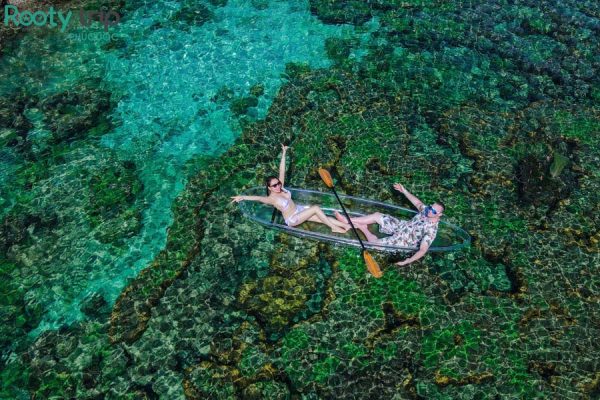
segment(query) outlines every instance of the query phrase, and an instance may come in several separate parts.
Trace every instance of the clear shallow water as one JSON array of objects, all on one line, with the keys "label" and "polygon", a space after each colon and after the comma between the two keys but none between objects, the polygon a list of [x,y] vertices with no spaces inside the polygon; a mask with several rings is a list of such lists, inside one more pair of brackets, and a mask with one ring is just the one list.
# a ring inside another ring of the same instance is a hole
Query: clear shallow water
[{"label": "clear shallow water", "polygon": [[[295,395],[310,398],[593,398],[598,391],[598,296],[598,214],[589,213],[590,204],[598,204],[598,132],[600,88],[594,74],[598,24],[596,4],[584,1],[389,2],[310,1],[312,13],[332,25],[325,27],[307,13],[309,4],[254,1],[249,4],[229,3],[197,27],[178,21],[179,3],[150,3],[123,22],[116,41],[70,42],[65,36],[37,33],[24,37],[20,47],[0,59],[0,140],[25,130],[31,149],[13,144],[0,149],[4,185],[0,187],[1,227],[0,247],[8,248],[7,261],[0,259],[0,345],[0,397],[15,398],[234,398],[288,398]],[[300,187],[321,188],[314,165],[332,165],[345,193],[406,205],[388,187],[399,180],[428,202],[440,197],[447,201],[449,219],[468,230],[474,239],[470,249],[445,255],[431,254],[406,268],[395,268],[392,260],[378,259],[385,275],[377,281],[367,274],[359,252],[297,239],[257,227],[220,201],[245,186],[255,186],[266,172],[277,168],[277,158],[260,144],[286,141],[293,130],[292,181]],[[244,144],[230,146],[240,127],[230,111],[236,100],[254,90],[259,82],[264,92],[242,118],[261,118],[273,100],[268,120],[244,125]],[[273,99],[287,47],[313,64],[332,67],[289,75],[284,95]],[[349,35],[361,39],[335,42],[324,55],[322,39]],[[203,9],[188,3],[185,18],[206,18]],[[94,291],[111,302],[85,298]],[[286,35],[287,29],[298,33],[304,41]],[[89,318],[67,326],[81,318],[80,304]],[[210,199],[199,210],[197,199]],[[356,24],[356,32],[340,22]]]},{"label": "clear shallow water", "polygon": [[[114,301],[128,280],[149,264],[165,244],[167,227],[172,223],[171,204],[187,180],[185,162],[197,155],[218,155],[231,145],[240,131],[237,115],[232,115],[228,102],[211,101],[220,90],[227,87],[235,97],[248,96],[251,87],[260,83],[265,90],[251,114],[252,118],[263,119],[282,81],[286,62],[304,62],[314,68],[331,65],[324,53],[325,38],[351,35],[354,27],[325,25],[309,13],[306,1],[274,1],[262,10],[242,0],[230,1],[223,7],[208,7],[214,11],[214,20],[181,31],[167,20],[181,5],[175,2],[154,2],[137,10],[115,28],[114,36],[125,42],[124,48],[110,51],[103,50],[110,40],[72,40],[73,36],[49,36],[50,44],[43,45],[47,52],[53,46],[59,52],[43,60],[39,70],[48,78],[42,86],[33,85],[27,74],[14,76],[13,80],[27,87],[30,94],[46,97],[72,87],[83,76],[100,78],[99,87],[112,93],[112,99],[118,99],[118,104],[109,117],[117,127],[100,138],[100,148],[92,147],[70,156],[72,160],[52,171],[50,179],[42,183],[36,194],[40,200],[73,219],[58,236],[52,256],[32,253],[32,259],[44,263],[46,269],[58,272],[29,293],[44,305],[47,313],[33,335],[82,319],[81,302],[95,292],[101,293],[110,304]],[[91,240],[84,217],[78,212],[83,206],[66,193],[82,189],[78,167],[85,165],[92,170],[101,162],[103,146],[111,150],[114,158],[135,161],[143,187],[143,218],[140,232],[119,249]],[[32,49],[39,52],[38,37],[24,39],[16,56],[20,63],[27,63],[34,55]],[[43,137],[45,128],[40,124],[36,134]],[[163,27],[150,29],[160,22]],[[78,278],[73,282],[64,275]],[[4,61],[7,72],[12,67]]]}]

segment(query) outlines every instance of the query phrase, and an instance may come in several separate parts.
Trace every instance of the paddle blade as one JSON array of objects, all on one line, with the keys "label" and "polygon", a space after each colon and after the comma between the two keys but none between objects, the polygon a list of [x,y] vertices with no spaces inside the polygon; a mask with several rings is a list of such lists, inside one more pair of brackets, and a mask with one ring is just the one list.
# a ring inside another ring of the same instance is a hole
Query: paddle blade
[{"label": "paddle blade", "polygon": [[363,257],[365,261],[368,270],[374,277],[379,278],[383,275],[377,263],[370,254],[366,251],[363,252]]},{"label": "paddle blade", "polygon": [[323,168],[319,168],[319,171],[318,171],[321,178],[328,187],[331,188],[333,187],[333,182],[332,178],[330,174],[327,170]]}]

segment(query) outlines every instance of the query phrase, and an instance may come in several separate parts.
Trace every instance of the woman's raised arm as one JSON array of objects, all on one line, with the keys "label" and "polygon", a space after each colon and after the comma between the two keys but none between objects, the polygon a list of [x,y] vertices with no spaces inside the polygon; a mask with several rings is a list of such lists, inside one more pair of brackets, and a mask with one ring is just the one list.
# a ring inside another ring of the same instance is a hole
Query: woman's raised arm
[{"label": "woman's raised arm", "polygon": [[279,171],[279,180],[282,184],[282,188],[284,186],[285,172],[286,156],[286,152],[288,148],[289,147],[282,144],[281,143],[282,150],[282,154],[280,162]]}]

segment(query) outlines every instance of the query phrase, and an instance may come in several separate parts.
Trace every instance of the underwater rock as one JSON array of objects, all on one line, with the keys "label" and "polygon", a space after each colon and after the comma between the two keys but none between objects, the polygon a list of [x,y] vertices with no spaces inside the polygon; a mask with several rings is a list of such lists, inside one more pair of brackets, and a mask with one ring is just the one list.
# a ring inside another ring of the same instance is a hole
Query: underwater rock
[{"label": "underwater rock", "polygon": [[0,227],[0,252],[7,254],[13,245],[25,246],[29,243],[33,235],[39,236],[51,231],[59,225],[59,219],[56,213],[50,210],[46,210],[34,211],[21,204],[17,204],[2,220]]},{"label": "underwater rock", "polygon": [[[146,330],[151,311],[156,306],[166,290],[190,266],[191,260],[200,250],[199,244],[203,234],[203,219],[196,220],[195,215],[204,215],[202,209],[205,199],[210,197],[210,190],[202,194],[194,195],[184,192],[179,199],[174,214],[174,221],[169,230],[169,242],[166,248],[155,259],[150,266],[141,271],[135,279],[121,293],[114,305],[111,316],[110,339],[113,344],[123,341],[130,343],[135,342]],[[189,184],[193,187],[200,186],[199,181],[207,182],[200,177],[191,180]]]},{"label": "underwater rock", "polygon": [[102,50],[106,51],[117,50],[123,50],[127,48],[128,47],[128,43],[127,42],[124,38],[120,37],[115,37],[117,38],[112,39],[107,43],[103,45],[102,46]]},{"label": "underwater rock", "polygon": [[0,146],[5,147],[9,146],[10,144],[15,145],[19,143],[18,136],[15,130],[11,129],[3,128],[5,129],[0,130]]},{"label": "underwater rock", "polygon": [[102,294],[98,293],[94,293],[85,299],[84,299],[80,308],[80,310],[90,318],[93,319],[103,320],[106,316],[110,314],[111,309],[109,305]]},{"label": "underwater rock", "polygon": [[348,39],[332,38],[328,38],[325,42],[325,49],[329,58],[335,62],[339,64],[348,59],[353,46],[357,45],[355,40]]},{"label": "underwater rock", "polygon": [[[53,397],[64,398],[74,398],[80,388],[93,389],[104,393],[109,386],[103,380],[103,375],[100,371],[108,372],[112,369],[119,374],[123,373],[125,365],[124,358],[119,362],[112,356],[119,353],[109,348],[106,332],[106,325],[95,323],[80,323],[69,327],[63,327],[57,331],[46,331],[34,342],[25,354],[25,358],[29,365],[29,390],[33,397],[49,398]],[[74,373],[65,373],[72,370]]]},{"label": "underwater rock", "polygon": [[436,371],[435,382],[438,386],[443,387],[449,385],[454,385],[461,386],[475,384],[482,384],[488,382],[493,381],[494,376],[491,372],[486,372],[479,374],[471,374],[457,378],[451,376],[447,376],[440,373],[440,371]]},{"label": "underwater rock", "polygon": [[72,90],[53,95],[42,100],[39,105],[45,115],[44,119],[48,127],[52,132],[52,143],[56,144],[84,138],[93,127],[102,127],[92,132],[98,136],[109,131],[111,127],[108,117],[113,106],[111,102],[111,93],[98,88],[96,83],[91,82],[82,84]]},{"label": "underwater rock", "polygon": [[223,365],[216,365],[207,361],[203,361],[197,367],[186,370],[186,377],[183,383],[186,398],[197,400],[204,399],[211,395],[217,398],[235,398],[237,390],[235,384],[240,378],[240,373],[238,369]]},{"label": "underwater rock", "polygon": [[592,398],[600,394],[600,372],[595,372],[595,373],[587,377],[583,380],[581,382],[577,383],[577,387],[579,390]]},{"label": "underwater rock", "polygon": [[260,382],[253,383],[247,386],[242,392],[243,398],[250,400],[270,399],[281,400],[290,399],[290,392],[287,386],[283,383],[275,381],[258,381]]},{"label": "underwater rock", "polygon": [[254,8],[258,10],[263,10],[268,8],[269,6],[269,0],[251,0],[251,3]]},{"label": "underwater rock", "polygon": [[42,315],[42,309],[41,305],[34,301],[27,299],[27,285],[20,282],[20,278],[26,273],[27,269],[17,264],[0,259],[0,370],[6,359],[6,357],[11,350],[20,351],[21,342],[25,333],[37,326],[41,319]]},{"label": "underwater rock", "polygon": [[233,90],[226,86],[221,86],[223,87],[219,88],[217,92],[211,99],[212,102],[221,103],[228,101],[229,101],[234,98],[234,94]]},{"label": "underwater rock", "polygon": [[249,108],[258,106],[258,99],[252,95],[247,97],[242,97],[233,99],[231,103],[230,110],[234,115],[239,116],[247,113]]},{"label": "underwater rock", "polygon": [[201,3],[189,1],[184,1],[181,7],[169,20],[177,22],[182,22],[188,25],[200,26],[207,22],[211,20],[214,16],[211,10]]},{"label": "underwater rock", "polygon": [[250,89],[250,94],[255,97],[259,97],[263,95],[264,93],[264,85],[262,84],[254,84]]},{"label": "underwater rock", "polygon": [[548,172],[550,165],[549,157],[540,158],[534,155],[527,155],[517,163],[516,176],[518,181],[519,195],[521,200],[526,204],[530,204],[538,206],[542,204],[551,205],[568,195],[569,189],[559,180],[551,176]]},{"label": "underwater rock", "polygon": [[17,92],[9,96],[0,97],[0,145],[12,147],[16,147],[19,152],[27,158],[30,159],[30,152],[31,144],[27,139],[28,132],[33,126],[30,121],[26,118],[25,113],[26,109],[36,102],[35,97],[27,97],[26,94]]},{"label": "underwater rock", "polygon": [[314,278],[305,270],[300,270],[295,272],[288,277],[270,276],[257,282],[253,282],[242,285],[238,295],[238,301],[247,312],[255,316],[262,324],[267,334],[282,332],[292,321],[293,317],[306,307],[306,304],[316,287]]},{"label": "underwater rock", "polygon": [[310,8],[312,13],[325,23],[334,24],[342,24],[347,23],[357,25],[359,25],[369,20],[372,16],[371,6],[369,2],[354,0],[310,0]]},{"label": "underwater rock", "polygon": [[560,154],[555,152],[554,154],[552,163],[549,168],[550,174],[552,178],[556,178],[560,175],[562,171],[566,166],[569,162],[569,158],[566,157]]},{"label": "underwater rock", "polygon": [[138,233],[142,223],[141,209],[136,204],[143,191],[143,184],[138,175],[134,163],[128,161],[107,166],[93,173],[88,179],[88,183],[90,190],[90,201],[86,210],[93,228],[112,219],[116,219],[103,229],[95,231],[95,238],[104,243],[115,243],[120,240],[133,236]]},{"label": "underwater rock", "polygon": [[290,63],[286,63],[285,68],[285,76],[292,78],[298,78],[305,74],[309,73],[311,69],[309,65],[305,63],[291,62]]}]

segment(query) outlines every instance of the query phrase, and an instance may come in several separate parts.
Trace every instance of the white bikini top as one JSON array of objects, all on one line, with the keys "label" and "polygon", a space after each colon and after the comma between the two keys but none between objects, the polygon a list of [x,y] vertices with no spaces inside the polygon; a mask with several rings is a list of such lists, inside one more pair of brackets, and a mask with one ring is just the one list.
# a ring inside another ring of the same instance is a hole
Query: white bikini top
[{"label": "white bikini top", "polygon": [[[281,212],[286,211],[290,204],[291,196],[290,194],[290,199],[284,199],[278,198],[279,204],[282,208]],[[282,186],[282,191],[286,193],[290,193],[289,191]]]}]

